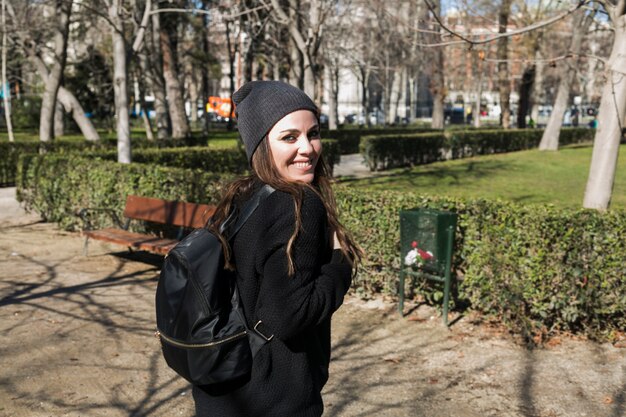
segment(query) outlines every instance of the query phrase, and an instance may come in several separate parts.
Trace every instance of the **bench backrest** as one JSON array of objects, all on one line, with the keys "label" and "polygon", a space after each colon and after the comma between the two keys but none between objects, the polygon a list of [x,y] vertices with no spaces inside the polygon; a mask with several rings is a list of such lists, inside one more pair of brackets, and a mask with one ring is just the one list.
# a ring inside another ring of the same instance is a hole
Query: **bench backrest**
[{"label": "bench backrest", "polygon": [[168,201],[155,198],[151,198],[129,195],[126,200],[126,204],[123,215],[127,218],[185,227],[198,228],[205,226],[206,222],[213,214],[215,210],[215,206],[175,201]]}]

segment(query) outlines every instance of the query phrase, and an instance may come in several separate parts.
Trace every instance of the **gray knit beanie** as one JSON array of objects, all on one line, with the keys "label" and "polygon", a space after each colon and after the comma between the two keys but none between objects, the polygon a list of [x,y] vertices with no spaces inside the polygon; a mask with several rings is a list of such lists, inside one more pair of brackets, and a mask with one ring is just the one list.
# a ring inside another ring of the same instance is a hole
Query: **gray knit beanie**
[{"label": "gray knit beanie", "polygon": [[232,99],[236,106],[236,114],[239,133],[245,146],[248,159],[251,163],[252,156],[261,141],[276,123],[286,115],[298,110],[309,110],[318,115],[318,109],[314,102],[304,92],[297,88],[281,81],[253,81],[245,84],[237,91],[233,95]]}]

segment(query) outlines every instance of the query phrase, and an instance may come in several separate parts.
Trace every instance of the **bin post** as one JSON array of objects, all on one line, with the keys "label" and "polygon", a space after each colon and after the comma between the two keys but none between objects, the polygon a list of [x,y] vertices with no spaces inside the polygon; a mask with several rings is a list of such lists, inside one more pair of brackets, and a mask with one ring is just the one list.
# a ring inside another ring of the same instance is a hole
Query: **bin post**
[{"label": "bin post", "polygon": [[444,324],[448,327],[448,319],[452,274],[452,257],[454,245],[454,237],[457,221],[457,213],[428,209],[400,210],[400,264],[398,294],[399,302],[398,309],[400,314],[404,315],[405,285],[407,276],[434,281],[443,284],[443,300],[442,311]]},{"label": "bin post", "polygon": [[451,285],[451,262],[453,246],[454,238],[454,229],[452,225],[447,228],[448,239],[447,240],[447,252],[445,269],[444,284],[443,316],[444,325],[448,327],[448,314],[449,304]]}]

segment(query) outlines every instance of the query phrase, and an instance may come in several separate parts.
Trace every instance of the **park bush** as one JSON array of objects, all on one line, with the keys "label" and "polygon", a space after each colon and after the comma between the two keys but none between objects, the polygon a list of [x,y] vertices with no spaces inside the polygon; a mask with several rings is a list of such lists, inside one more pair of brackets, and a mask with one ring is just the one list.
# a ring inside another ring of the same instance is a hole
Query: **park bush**
[{"label": "park bush", "polygon": [[[355,291],[365,295],[376,293],[396,294],[401,257],[399,251],[399,210],[417,208],[441,209],[456,212],[459,216],[455,243],[454,270],[458,278],[456,302],[458,309],[467,304],[474,310],[500,321],[529,340],[540,341],[555,331],[578,332],[597,339],[607,339],[626,327],[626,211],[614,211],[603,213],[587,210],[564,210],[549,206],[524,206],[498,201],[472,200],[426,197],[411,193],[362,191],[339,186],[337,196],[342,221],[353,233],[366,252],[364,265],[354,284]],[[426,287],[426,298],[433,299],[433,293],[442,291],[436,287]]]},{"label": "park bush", "polygon": [[[76,213],[82,208],[109,208],[114,210],[121,220],[126,198],[129,194],[173,200],[214,204],[218,201],[223,185],[234,176],[227,174],[208,173],[203,170],[174,168],[153,164],[123,164],[98,158],[85,158],[75,154],[59,154],[49,153],[44,155],[27,154],[21,156],[18,165],[17,196],[27,209],[36,211],[47,221],[58,223],[62,227],[69,230],[80,230],[81,221]],[[111,219],[106,213],[97,213],[91,220],[98,227],[114,225]],[[136,230],[144,230],[143,225],[135,224]]]},{"label": "park bush", "polygon": [[328,130],[322,131],[322,137],[326,139],[334,139],[338,141],[340,149],[342,155],[359,153],[359,145],[362,137],[370,135],[381,135],[388,134],[392,131],[394,135],[400,134],[413,133],[422,133],[438,131],[434,129],[410,127],[388,127],[386,128],[360,128],[350,129]]},{"label": "park bush", "polygon": [[[183,141],[160,141],[152,142],[144,140],[134,140],[132,158],[133,162],[156,164],[172,167],[198,169],[214,172],[242,174],[247,171],[248,165],[245,153],[241,147],[219,148],[215,149],[205,146],[185,147]],[[97,157],[108,160],[117,160],[117,152],[112,144],[116,143],[111,138],[97,142],[90,142],[83,140],[58,140],[45,144],[38,142],[18,142],[12,143],[4,142],[0,143],[0,185],[14,185],[19,155],[27,153],[38,153],[49,152],[62,154],[71,153],[79,153],[87,157]],[[334,140],[323,140],[323,154],[330,168],[339,162],[340,156],[338,143]]]},{"label": "park bush", "polygon": [[[450,159],[456,159],[480,155],[518,151],[537,147],[541,139],[543,130],[531,129],[487,129],[483,130],[452,130],[443,132],[411,134],[386,134],[366,136],[361,139],[360,150],[371,171],[391,168],[417,165]],[[592,141],[595,130],[583,128],[562,128],[559,142],[561,146],[584,142]]]},{"label": "park bush", "polygon": [[[498,201],[472,200],[420,196],[416,193],[353,190],[346,186],[337,186],[337,199],[342,222],[352,231],[367,253],[352,290],[365,298],[374,294],[396,295],[401,255],[399,251],[399,209],[426,208],[454,211],[459,215],[455,241],[454,271],[458,279],[455,301],[457,309],[470,308],[501,322],[530,341],[540,341],[557,331],[577,332],[598,339],[609,339],[626,326],[626,213],[622,211],[599,212],[586,210],[564,210],[549,206],[524,206]],[[82,158],[76,155],[23,155],[20,160],[18,195],[27,207],[67,229],[75,230],[81,225],[75,214],[80,207],[112,207],[121,215],[126,195],[133,194],[169,199],[215,204],[224,183],[232,177],[202,171],[136,163],[125,165],[103,160]],[[427,299],[436,299],[440,288],[427,286],[422,290]],[[107,216],[93,218],[94,225],[100,227],[112,225]]]}]

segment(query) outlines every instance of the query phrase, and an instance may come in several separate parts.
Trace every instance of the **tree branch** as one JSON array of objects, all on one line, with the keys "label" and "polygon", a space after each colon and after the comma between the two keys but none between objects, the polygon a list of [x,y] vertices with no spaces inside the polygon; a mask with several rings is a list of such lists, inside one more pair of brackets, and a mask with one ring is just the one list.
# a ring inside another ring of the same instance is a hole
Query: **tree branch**
[{"label": "tree branch", "polygon": [[[573,7],[558,15],[540,22],[515,30],[493,36],[486,39],[478,40],[472,40],[454,31],[446,26],[435,13],[432,14],[445,31],[463,40],[457,41],[444,42],[429,44],[417,44],[421,47],[438,47],[454,45],[470,44],[470,48],[476,45],[486,44],[505,37],[510,37],[530,32],[532,31],[552,24],[567,17],[591,1],[589,0],[580,0],[575,7]],[[620,2],[626,1],[626,0],[620,0]]]},{"label": "tree branch", "polygon": [[142,43],[148,23],[150,18],[152,5],[151,4],[151,0],[146,0],[146,3],[143,16],[138,30],[134,41],[132,47],[132,52],[135,53],[138,51]]},{"label": "tree branch", "polygon": [[[211,10],[195,9],[197,8],[191,9],[169,8],[164,8],[162,9],[157,9],[150,12],[151,16],[153,14],[169,12],[182,13],[193,13],[210,15],[214,12]],[[221,17],[225,20],[232,20],[243,15],[249,14],[257,10],[262,9],[266,9],[270,6],[263,4],[262,6],[258,6],[241,12],[229,15],[222,15]]]}]

